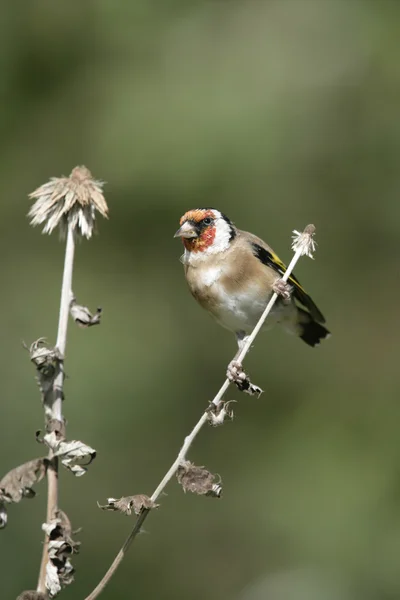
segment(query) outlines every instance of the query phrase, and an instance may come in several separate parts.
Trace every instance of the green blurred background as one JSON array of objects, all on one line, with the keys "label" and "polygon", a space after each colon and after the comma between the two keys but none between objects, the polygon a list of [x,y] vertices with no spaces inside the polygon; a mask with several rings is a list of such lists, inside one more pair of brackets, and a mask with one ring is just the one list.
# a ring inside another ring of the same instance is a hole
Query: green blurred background
[{"label": "green blurred background", "polygon": [[[179,261],[182,246],[173,237],[180,216],[189,208],[212,205],[226,212],[238,226],[264,237],[288,262],[291,231],[315,222],[319,244],[315,262],[303,258],[295,271],[326,316],[334,336],[314,351],[278,328],[260,336],[246,363],[254,381],[266,390],[259,401],[231,389],[227,396],[236,400],[234,421],[218,429],[204,428],[189,456],[193,461],[221,474],[225,490],[221,500],[185,495],[174,480],[102,598],[160,598],[167,600],[391,600],[400,597],[400,375],[398,363],[399,316],[400,4],[398,0],[276,0],[264,1],[134,0],[5,2],[0,19],[1,108],[0,114],[1,264],[1,473],[42,453],[33,436],[44,420],[32,364],[22,345],[43,336],[55,343],[64,244],[29,227],[27,194],[53,176],[67,175],[76,164],[86,164],[97,178],[105,180],[111,220],[98,222],[99,236],[78,246],[73,288],[80,303],[105,309],[101,326],[84,331],[69,323],[65,412],[69,438],[84,440],[99,452],[83,479],[61,472],[61,505],[76,527],[83,527],[81,554],[74,559],[76,582],[62,593],[63,599],[84,599],[104,573],[132,525],[132,518],[99,511],[95,501],[137,493],[151,494],[176,455],[182,441],[222,382],[225,369],[235,350],[234,337],[213,322],[190,297]],[[8,600],[37,585],[47,484],[40,483],[36,499],[9,507],[9,526],[0,535],[1,597]]]}]

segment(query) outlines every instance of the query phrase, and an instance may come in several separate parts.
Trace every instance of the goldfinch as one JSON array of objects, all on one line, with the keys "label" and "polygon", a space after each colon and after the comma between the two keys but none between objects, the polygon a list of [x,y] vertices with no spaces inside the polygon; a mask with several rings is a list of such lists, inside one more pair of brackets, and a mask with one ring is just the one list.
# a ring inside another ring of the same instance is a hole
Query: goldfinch
[{"label": "goldfinch", "polygon": [[[256,325],[274,291],[280,295],[267,319],[267,326],[279,322],[290,332],[294,333],[310,346],[317,346],[320,341],[328,336],[329,332],[323,324],[325,320],[320,311],[294,275],[289,277],[288,285],[280,280],[286,269],[285,265],[264,241],[252,234],[236,228],[227,216],[213,208],[198,208],[186,212],[180,220],[180,227],[174,236],[183,239],[184,253],[181,259],[190,291],[199,304],[211,314],[221,325],[234,333],[240,350],[244,341]],[[233,361],[228,369],[228,377],[248,392],[249,385],[243,383],[245,378],[241,372],[241,366]]]}]

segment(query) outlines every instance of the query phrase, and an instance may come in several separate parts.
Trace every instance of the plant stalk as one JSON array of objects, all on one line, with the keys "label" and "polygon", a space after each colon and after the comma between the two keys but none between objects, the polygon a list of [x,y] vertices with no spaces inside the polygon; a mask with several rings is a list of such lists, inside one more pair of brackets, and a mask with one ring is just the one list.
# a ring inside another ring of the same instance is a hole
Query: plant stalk
[{"label": "plant stalk", "polygon": [[[59,351],[61,357],[58,363],[58,370],[54,380],[53,395],[53,400],[50,412],[51,414],[50,418],[63,424],[62,408],[64,377],[64,360],[66,347],[69,311],[72,294],[72,282],[75,247],[74,231],[69,224],[67,236],[62,284],[58,327],[56,347]],[[47,471],[48,491],[47,500],[46,523],[55,518],[58,508],[58,497],[59,493],[58,484],[58,458],[53,456],[52,450],[49,450],[49,456],[50,464]],[[46,533],[44,540],[37,591],[47,595],[46,582],[46,568],[48,560],[48,537]]]}]

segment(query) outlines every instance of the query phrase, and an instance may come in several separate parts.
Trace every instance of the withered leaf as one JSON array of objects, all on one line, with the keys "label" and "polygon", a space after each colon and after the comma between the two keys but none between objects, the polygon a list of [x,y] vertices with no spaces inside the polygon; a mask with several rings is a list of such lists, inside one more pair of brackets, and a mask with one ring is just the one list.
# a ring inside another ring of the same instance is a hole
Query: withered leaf
[{"label": "withered leaf", "polygon": [[62,588],[72,583],[74,579],[73,577],[74,569],[69,559],[64,556],[62,552],[59,554],[56,541],[49,544],[49,559],[46,566],[46,587],[49,591],[50,598],[52,598],[60,592]]},{"label": "withered leaf", "polygon": [[124,497],[117,499],[108,497],[106,505],[101,505],[98,503],[99,508],[104,510],[115,511],[128,515],[132,515],[132,510],[138,516],[143,509],[150,509],[157,508],[160,506],[153,502],[148,496],[141,494],[132,496]]},{"label": "withered leaf", "polygon": [[63,358],[61,354],[57,348],[50,346],[44,338],[40,338],[32,343],[29,349],[31,360],[36,367],[37,371],[37,380],[42,397],[45,410],[45,414],[47,418],[51,418],[52,414],[51,408],[54,394],[54,381],[60,367],[60,363]]},{"label": "withered leaf", "polygon": [[61,590],[61,585],[57,567],[53,563],[51,560],[48,560],[46,567],[46,579],[45,583],[46,587],[49,591],[49,594],[51,598],[55,597]]},{"label": "withered leaf", "polygon": [[47,458],[39,458],[20,465],[6,474],[0,481],[0,528],[4,528],[7,523],[7,516],[6,503],[18,503],[24,497],[31,498],[35,496],[35,492],[32,488],[33,484],[40,481],[44,477],[49,462]]},{"label": "withered leaf", "polygon": [[48,548],[49,559],[46,568],[46,586],[49,591],[50,597],[54,597],[64,587],[73,582],[73,577],[74,569],[70,561],[71,555],[78,553],[80,544],[71,538],[72,530],[70,521],[66,514],[62,510],[57,510],[57,517],[49,522],[42,525],[42,528],[49,537]]},{"label": "withered leaf", "polygon": [[[73,553],[77,554],[79,551],[80,542],[73,540],[71,536],[72,534],[71,524],[69,519],[65,513],[59,509],[57,512],[57,518],[54,519],[47,523],[42,523],[42,528],[49,537],[50,543],[53,541],[61,542],[66,545],[62,549],[62,551],[69,555]],[[61,545],[57,544],[57,551],[60,552]]]},{"label": "withered leaf", "polygon": [[96,312],[93,316],[88,307],[77,304],[75,297],[73,297],[70,304],[70,313],[72,317],[78,325],[85,328],[100,324],[100,321],[102,312],[102,308],[98,307]]},{"label": "withered leaf", "polygon": [[48,463],[48,458],[39,458],[20,465],[9,472],[0,480],[0,499],[9,502],[19,502],[24,497],[32,497],[36,494],[32,489],[33,484],[40,481],[45,475]]},{"label": "withered leaf", "polygon": [[226,402],[222,401],[216,407],[212,402],[208,410],[207,409],[209,423],[214,427],[218,426],[223,425],[225,418],[227,417],[232,420],[233,418],[233,410],[229,408],[229,404],[236,402],[235,400],[231,400]]},{"label": "withered leaf", "polygon": [[49,378],[54,376],[57,366],[62,357],[58,349],[49,345],[45,338],[40,338],[32,343],[29,349],[30,357],[31,361],[35,364],[36,368],[45,376]]},{"label": "withered leaf", "polygon": [[204,495],[214,497],[220,497],[222,493],[222,486],[218,483],[214,483],[216,476],[208,471],[202,466],[197,466],[189,461],[184,461],[177,470],[177,478],[185,493],[188,491],[200,495]]},{"label": "withered leaf", "polygon": [[[58,440],[54,432],[44,435],[44,442],[53,450],[54,456],[60,457],[62,464],[76,476],[82,476],[87,470],[87,466],[93,461],[96,456],[96,451],[82,442],[77,440],[68,441]],[[84,465],[80,464],[80,461],[85,461]]]}]

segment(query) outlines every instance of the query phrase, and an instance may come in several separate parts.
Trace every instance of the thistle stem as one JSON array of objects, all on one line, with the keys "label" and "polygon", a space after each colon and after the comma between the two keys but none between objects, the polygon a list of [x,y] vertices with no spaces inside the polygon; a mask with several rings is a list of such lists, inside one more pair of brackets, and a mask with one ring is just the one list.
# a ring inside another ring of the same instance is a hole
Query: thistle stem
[{"label": "thistle stem", "polygon": [[[50,419],[63,423],[62,408],[64,376],[64,359],[66,347],[69,310],[72,293],[72,280],[74,260],[75,244],[73,228],[69,225],[68,228],[64,263],[58,327],[56,347],[59,351],[61,358],[58,364],[58,371],[54,380],[54,384],[51,407],[48,407]],[[50,464],[47,471],[48,491],[47,500],[46,523],[55,518],[56,513],[58,509],[58,461],[50,449],[49,456]],[[46,568],[48,560],[48,537],[46,533],[43,548],[37,591],[47,595],[46,582]]]},{"label": "thistle stem", "polygon": [[[141,529],[142,525],[150,512],[150,509],[144,509],[138,517],[132,530],[119,551],[111,565],[97,586],[84,600],[95,600],[99,596],[106,586],[122,561],[127,551]],[[197,435],[208,419],[208,411],[205,411],[188,436],[186,437],[177,457],[151,496],[151,500],[155,502],[161,494],[182,463],[186,459],[186,455]],[[278,297],[278,293],[274,293],[254,329],[248,338],[236,360],[242,362],[263,325]],[[303,248],[296,248],[295,253],[289,265],[282,278],[285,283],[289,278],[300,257],[305,253]],[[220,404],[224,395],[230,384],[227,378],[212,401],[216,407]],[[308,233],[309,226],[307,226],[304,233]]]}]

